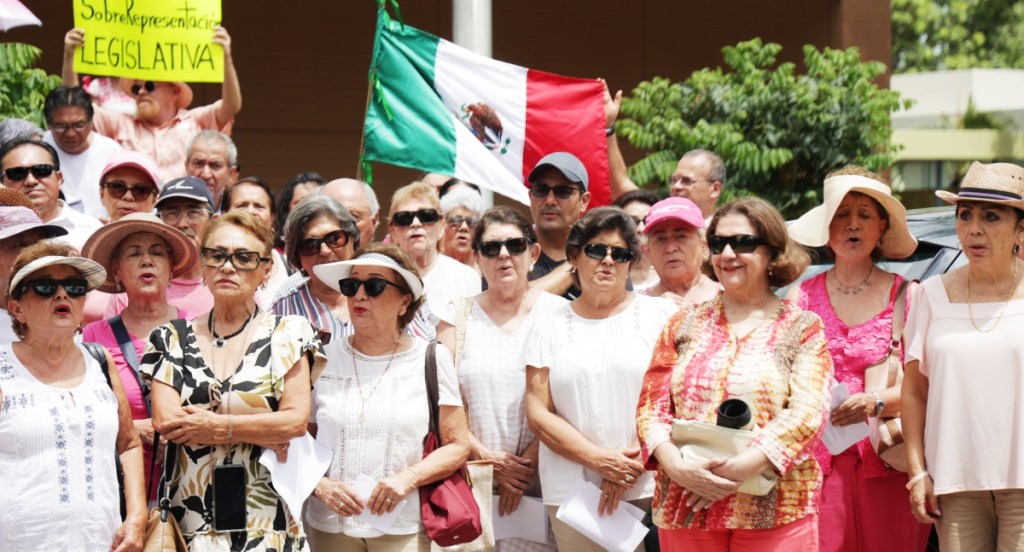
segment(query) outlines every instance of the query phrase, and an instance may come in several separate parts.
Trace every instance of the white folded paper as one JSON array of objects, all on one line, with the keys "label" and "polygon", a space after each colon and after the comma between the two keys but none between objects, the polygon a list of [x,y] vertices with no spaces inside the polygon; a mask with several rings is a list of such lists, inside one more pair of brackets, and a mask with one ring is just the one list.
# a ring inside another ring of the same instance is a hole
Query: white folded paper
[{"label": "white folded paper", "polygon": [[[388,532],[402,511],[407,505],[408,501],[404,499],[397,504],[392,512],[379,515],[375,515],[370,512],[370,508],[366,504],[374,488],[377,484],[377,481],[367,475],[360,473],[355,481],[351,486],[363,504],[363,511],[355,518],[384,533]],[[419,492],[415,490],[412,492]]]},{"label": "white folded paper", "polygon": [[288,449],[287,462],[279,463],[276,452],[270,449],[263,449],[259,462],[267,468],[271,475],[271,480],[277,493],[281,496],[291,513],[293,519],[300,520],[302,516],[302,506],[306,499],[311,495],[317,484],[329,468],[333,457],[332,451],[321,445],[307,432],[304,436],[291,439]]},{"label": "white folded paper", "polygon": [[[839,427],[832,425],[830,413],[822,435],[822,440],[826,447],[832,455],[837,455],[844,451],[858,442],[869,436],[869,425],[865,422]],[[845,383],[834,382],[832,400],[830,411],[842,404],[850,395]]]},{"label": "white folded paper", "polygon": [[642,522],[645,512],[623,500],[613,514],[599,516],[597,512],[601,494],[600,488],[584,480],[578,480],[557,511],[556,517],[560,520],[611,552],[632,552],[646,536],[648,529]]},{"label": "white folded paper", "polygon": [[515,512],[503,516],[499,516],[500,495],[493,495],[493,510],[492,514],[494,537],[496,541],[509,538],[521,538],[540,543],[547,544],[548,527],[549,523],[545,506],[541,500],[537,498],[525,496],[521,498],[519,505]]}]

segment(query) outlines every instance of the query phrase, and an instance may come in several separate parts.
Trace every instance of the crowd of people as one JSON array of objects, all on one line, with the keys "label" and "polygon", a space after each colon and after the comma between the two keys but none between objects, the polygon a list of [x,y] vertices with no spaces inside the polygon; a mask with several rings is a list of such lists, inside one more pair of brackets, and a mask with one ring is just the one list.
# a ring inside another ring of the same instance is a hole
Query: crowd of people
[{"label": "crowd of people", "polygon": [[[1020,252],[1024,239],[1024,167],[974,163],[957,192],[936,194],[956,208],[956,231],[967,263],[921,283],[884,270],[883,259],[905,259],[918,249],[904,208],[881,177],[854,165],[835,170],[822,183],[823,203],[788,225],[774,205],[755,197],[720,203],[727,167],[711,150],[686,152],[668,181],[666,199],[629,181],[614,132],[608,138],[613,206],[593,207],[587,167],[570,152],[548,152],[528,174],[529,214],[505,205],[488,208],[476,184],[433,173],[396,190],[384,215],[374,188],[358,180],[300,172],[277,192],[263,178],[239,176],[238,151],[228,135],[242,100],[226,30],[216,29],[228,63],[221,101],[192,110],[188,84],[127,80],[113,84],[136,99],[135,114],[118,113],[79,87],[71,68],[46,100],[47,132],[4,133],[0,160],[0,421],[0,550],[142,550],[150,505],[161,504],[178,524],[190,550],[430,551],[417,489],[451,475],[472,459],[492,466],[496,516],[512,515],[530,498],[545,505],[549,540],[498,539],[497,551],[604,549],[557,512],[583,480],[599,488],[594,517],[613,515],[625,502],[645,513],[650,532],[636,550],[923,551],[934,525],[943,550],[1017,550],[1024,546],[1024,480],[1020,450],[1021,351],[1013,330],[1024,314]],[[286,463],[293,440],[308,433],[333,456],[300,512],[276,490],[260,455],[267,450]],[[826,428],[866,425],[901,417],[905,455],[891,464],[869,438],[834,452],[821,439]],[[867,373],[895,357],[906,376],[874,387]],[[733,448],[694,453],[692,432],[717,435]],[[801,280],[814,248],[835,262],[828,271]],[[716,429],[738,403],[745,413],[742,429]],[[606,122],[613,126],[622,94],[606,94]],[[390,514],[405,503],[386,531],[364,516]],[[436,410],[438,448],[424,448]],[[69,54],[83,42],[80,30],[65,37]],[[850,395],[833,406],[833,391],[840,383]],[[429,388],[426,366],[436,369],[436,395]]]}]

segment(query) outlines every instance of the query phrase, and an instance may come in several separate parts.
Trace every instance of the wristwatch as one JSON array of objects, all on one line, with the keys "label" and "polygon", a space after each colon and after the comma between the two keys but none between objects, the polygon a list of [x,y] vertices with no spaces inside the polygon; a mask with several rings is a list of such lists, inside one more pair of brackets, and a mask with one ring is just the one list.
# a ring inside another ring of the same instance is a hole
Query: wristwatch
[{"label": "wristwatch", "polygon": [[875,400],[875,409],[872,417],[879,417],[885,408],[885,404],[882,400],[878,392],[871,392]]}]

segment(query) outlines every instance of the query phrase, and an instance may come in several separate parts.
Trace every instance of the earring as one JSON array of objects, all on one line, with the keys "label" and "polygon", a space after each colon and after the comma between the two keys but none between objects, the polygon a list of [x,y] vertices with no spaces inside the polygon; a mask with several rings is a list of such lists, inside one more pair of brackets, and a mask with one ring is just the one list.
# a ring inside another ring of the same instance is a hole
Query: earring
[{"label": "earring", "polygon": [[83,322],[80,322],[80,323],[76,331],[78,334],[82,334],[83,332]]},{"label": "earring", "polygon": [[1012,250],[1014,255],[1019,255],[1021,251],[1021,245],[1018,243],[1013,246]]}]

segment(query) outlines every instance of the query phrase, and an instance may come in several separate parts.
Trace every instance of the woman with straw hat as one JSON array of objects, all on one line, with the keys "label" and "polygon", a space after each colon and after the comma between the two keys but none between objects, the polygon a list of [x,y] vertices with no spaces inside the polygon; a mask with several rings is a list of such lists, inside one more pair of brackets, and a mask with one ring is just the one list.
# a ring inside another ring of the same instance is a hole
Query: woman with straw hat
[{"label": "woman with straw hat", "polygon": [[1024,412],[1019,406],[1024,395],[1024,342],[1019,336],[1024,319],[1024,294],[1018,285],[1024,266],[1017,256],[1024,238],[1024,167],[1006,163],[983,164],[975,162],[964,177],[958,194],[942,191],[935,192],[942,200],[956,205],[956,230],[968,264],[923,282],[917,292],[907,325],[905,377],[902,392],[903,426],[909,469],[910,504],[915,516],[924,523],[936,523],[942,551],[1004,551],[1024,549]]},{"label": "woman with straw hat", "polygon": [[[862,168],[850,166],[833,173],[824,181],[824,204],[812,209],[788,228],[795,241],[809,247],[825,246],[835,260],[835,266],[791,289],[787,296],[801,307],[819,315],[823,320],[837,380],[846,386],[851,396],[830,411],[830,422],[836,426],[863,424],[873,417],[894,415],[900,411],[899,384],[883,390],[864,389],[866,369],[889,356],[894,311],[906,308],[904,277],[885,271],[876,264],[882,257],[898,259],[912,255],[918,243],[907,228],[905,209],[879,177]],[[892,468],[878,457],[867,438],[834,456],[819,441],[815,453],[824,473],[819,505],[820,551],[904,551],[924,550],[930,528],[917,522],[905,509],[907,475]]]}]

